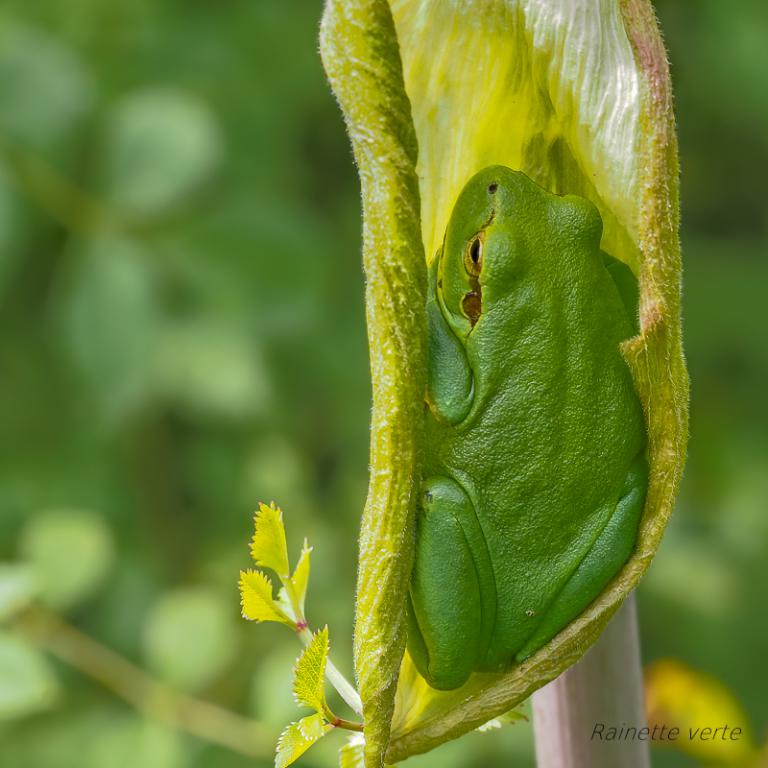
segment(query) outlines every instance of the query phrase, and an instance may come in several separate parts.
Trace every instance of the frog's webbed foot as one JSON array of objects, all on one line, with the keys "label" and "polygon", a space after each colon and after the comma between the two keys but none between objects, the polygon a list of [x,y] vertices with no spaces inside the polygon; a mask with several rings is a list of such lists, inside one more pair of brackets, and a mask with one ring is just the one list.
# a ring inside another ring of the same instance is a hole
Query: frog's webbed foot
[{"label": "frog's webbed foot", "polygon": [[445,476],[426,479],[422,486],[423,496],[418,522],[416,555],[411,583],[409,606],[409,651],[420,673],[435,688],[446,690],[454,689],[463,684],[485,655],[495,619],[496,593],[487,547],[470,498],[459,484]]},{"label": "frog's webbed foot", "polygon": [[428,327],[428,368],[427,401],[434,415],[440,421],[451,425],[460,423],[468,414],[471,408],[473,399],[473,376],[465,349],[444,317],[437,296],[439,256],[432,261],[429,272],[429,290],[426,308]]},{"label": "frog's webbed foot", "polygon": [[639,456],[633,463],[627,475],[621,495],[611,516],[602,531],[576,569],[549,605],[535,631],[515,657],[516,661],[521,662],[540,648],[572,621],[596,598],[629,558],[635,546],[637,531],[646,496],[648,471],[645,456]]}]

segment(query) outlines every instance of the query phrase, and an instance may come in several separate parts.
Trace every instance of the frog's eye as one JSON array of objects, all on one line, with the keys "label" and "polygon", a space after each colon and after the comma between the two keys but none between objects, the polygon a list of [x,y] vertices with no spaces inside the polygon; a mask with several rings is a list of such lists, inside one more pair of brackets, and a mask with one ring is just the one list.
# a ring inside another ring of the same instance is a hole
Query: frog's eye
[{"label": "frog's eye", "polygon": [[479,276],[482,268],[483,250],[483,244],[481,235],[477,234],[469,242],[465,254],[465,267],[468,274],[475,276]]}]

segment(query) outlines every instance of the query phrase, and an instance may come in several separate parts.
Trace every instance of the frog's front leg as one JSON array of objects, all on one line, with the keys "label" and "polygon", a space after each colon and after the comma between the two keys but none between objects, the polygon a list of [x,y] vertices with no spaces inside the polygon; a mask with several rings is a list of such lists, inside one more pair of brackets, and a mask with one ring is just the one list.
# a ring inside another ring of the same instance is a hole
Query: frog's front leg
[{"label": "frog's front leg", "polygon": [[421,507],[418,518],[416,552],[410,591],[409,632],[409,648],[417,667],[429,684],[438,689],[454,689],[462,685],[485,656],[495,618],[496,591],[487,548],[471,499],[458,483],[446,477],[431,477],[424,482]]},{"label": "frog's front leg", "polygon": [[426,398],[432,412],[438,421],[452,425],[461,422],[468,414],[471,408],[474,391],[472,373],[464,347],[444,317],[438,296],[439,266],[440,258],[439,253],[430,266],[428,293],[426,308],[428,327],[428,377]]},{"label": "frog's front leg", "polygon": [[644,456],[639,456],[630,467],[620,497],[608,522],[576,569],[550,604],[535,631],[515,658],[518,663],[533,654],[583,611],[603,590],[627,560],[634,549],[640,517],[645,503],[648,473],[647,463]]}]

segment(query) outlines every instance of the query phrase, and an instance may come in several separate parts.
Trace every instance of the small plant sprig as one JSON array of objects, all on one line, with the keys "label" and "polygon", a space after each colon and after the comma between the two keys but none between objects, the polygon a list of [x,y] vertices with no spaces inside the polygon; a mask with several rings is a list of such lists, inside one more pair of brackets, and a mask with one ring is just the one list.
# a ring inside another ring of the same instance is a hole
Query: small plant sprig
[{"label": "small plant sprig", "polygon": [[319,739],[337,727],[354,732],[353,737],[341,750],[340,756],[342,768],[354,768],[362,757],[362,723],[338,717],[330,708],[326,700],[324,686],[326,678],[353,711],[360,716],[362,708],[359,694],[329,659],[329,637],[327,625],[313,634],[306,619],[304,607],[310,571],[310,554],[312,550],[305,540],[296,566],[292,573],[289,564],[285,531],[280,508],[273,504],[260,504],[255,517],[255,532],[249,549],[257,567],[272,570],[282,584],[275,599],[272,581],[263,570],[240,571],[239,585],[243,618],[257,622],[271,621],[284,624],[292,629],[306,646],[294,668],[293,694],[298,705],[312,709],[314,713],[288,725],[283,731],[278,741],[275,762],[276,768],[284,768],[291,764]]}]

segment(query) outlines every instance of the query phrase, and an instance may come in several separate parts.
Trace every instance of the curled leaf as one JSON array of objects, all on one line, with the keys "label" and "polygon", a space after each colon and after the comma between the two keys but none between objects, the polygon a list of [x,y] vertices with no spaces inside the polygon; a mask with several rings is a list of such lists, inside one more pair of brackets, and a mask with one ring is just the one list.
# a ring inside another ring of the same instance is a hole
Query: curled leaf
[{"label": "curled leaf", "polygon": [[[355,637],[356,665],[365,714],[367,767],[420,753],[481,725],[511,709],[580,658],[648,568],[663,533],[680,480],[686,450],[688,383],[681,343],[677,151],[667,59],[649,0],[488,0],[482,3],[433,2],[426,0],[328,0],[321,35],[323,62],[346,119],[362,181],[368,316],[374,395],[370,490],[362,523]],[[622,347],[644,410],[649,448],[649,486],[635,552],[601,595],[575,620],[529,659],[501,674],[476,674],[458,691],[435,691],[419,677],[404,649],[403,617],[413,554],[413,500],[407,491],[418,479],[419,407],[423,401],[424,327],[419,315],[423,306],[423,271],[416,261],[435,254],[459,189],[479,169],[497,163],[520,170],[551,191],[585,196],[599,208],[604,224],[603,249],[636,272],[640,289],[638,334]],[[398,675],[397,708],[392,714]]]}]

